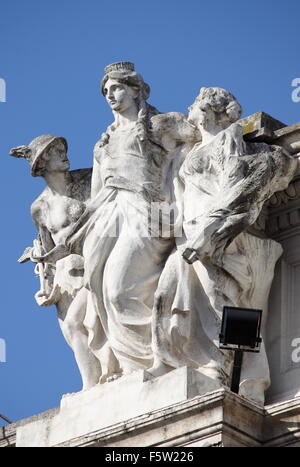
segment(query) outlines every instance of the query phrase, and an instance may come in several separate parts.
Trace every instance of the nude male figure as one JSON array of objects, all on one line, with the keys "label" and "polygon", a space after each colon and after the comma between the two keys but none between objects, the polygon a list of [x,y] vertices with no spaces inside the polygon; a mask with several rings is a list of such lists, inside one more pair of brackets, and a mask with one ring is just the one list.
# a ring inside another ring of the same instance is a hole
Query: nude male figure
[{"label": "nude male figure", "polygon": [[[39,262],[38,258],[45,255],[54,248],[65,240],[76,222],[85,209],[85,202],[90,198],[91,169],[84,169],[69,171],[70,165],[67,155],[67,141],[63,138],[55,137],[51,135],[43,135],[36,138],[27,146],[20,146],[12,149],[10,154],[16,157],[23,157],[30,163],[32,176],[42,176],[48,185],[31,206],[31,214],[39,233],[38,239],[34,241],[34,247],[26,248],[19,262],[30,260],[37,263],[36,271],[40,277],[41,287],[35,296],[37,303],[42,306],[56,305],[59,323],[65,339],[72,349],[83,381],[83,389],[87,389],[98,383],[101,375],[101,367],[99,361],[91,351],[89,345],[95,331],[92,327],[100,327],[100,323],[92,312],[92,304],[89,298],[89,292],[83,285],[83,274],[84,266],[83,257],[76,253],[57,261]],[[89,330],[88,320],[92,324]],[[87,316],[88,309],[90,317]]]}]

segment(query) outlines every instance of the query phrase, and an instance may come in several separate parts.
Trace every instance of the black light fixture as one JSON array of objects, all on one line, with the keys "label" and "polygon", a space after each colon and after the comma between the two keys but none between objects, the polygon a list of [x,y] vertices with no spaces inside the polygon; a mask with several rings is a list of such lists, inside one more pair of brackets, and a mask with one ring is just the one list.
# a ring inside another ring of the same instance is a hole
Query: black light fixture
[{"label": "black light fixture", "polygon": [[232,350],[235,352],[231,385],[231,391],[238,393],[243,355],[243,352],[259,352],[261,341],[260,333],[262,310],[255,309],[224,306],[222,319],[221,330],[219,337],[220,344],[219,347],[223,349]]}]

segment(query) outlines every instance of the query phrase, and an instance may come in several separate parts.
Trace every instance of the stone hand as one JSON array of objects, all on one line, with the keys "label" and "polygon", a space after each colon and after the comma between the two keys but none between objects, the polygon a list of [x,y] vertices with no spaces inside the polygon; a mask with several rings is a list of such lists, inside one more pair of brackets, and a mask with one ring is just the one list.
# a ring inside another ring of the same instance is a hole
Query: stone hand
[{"label": "stone hand", "polygon": [[38,305],[41,306],[49,306],[54,304],[54,303],[53,299],[49,298],[50,297],[43,292],[41,291],[35,294],[35,299]]},{"label": "stone hand", "polygon": [[65,245],[61,244],[55,247],[47,253],[45,255],[37,256],[32,256],[33,261],[35,261],[43,263],[47,262],[52,263],[57,263],[55,262],[69,255],[70,253],[68,249]]}]

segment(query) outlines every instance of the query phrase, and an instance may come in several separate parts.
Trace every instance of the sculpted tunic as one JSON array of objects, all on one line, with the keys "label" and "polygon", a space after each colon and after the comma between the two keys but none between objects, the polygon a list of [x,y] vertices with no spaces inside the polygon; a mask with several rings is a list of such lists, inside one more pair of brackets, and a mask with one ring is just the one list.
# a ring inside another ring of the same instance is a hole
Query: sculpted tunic
[{"label": "sculpted tunic", "polygon": [[[282,252],[281,246],[273,240],[250,235],[244,231],[255,222],[265,201],[276,191],[285,188],[293,176],[296,162],[278,147],[270,147],[263,143],[244,143],[241,125],[235,124],[221,132],[206,146],[195,145],[184,161],[179,172],[179,177],[182,183],[183,227],[187,242],[177,239],[177,250],[170,255],[160,279],[156,295],[157,308],[154,318],[154,351],[165,364],[175,367],[185,364],[201,367],[203,372],[209,369],[225,370],[225,379],[230,371],[229,353],[218,350],[218,338],[223,305],[264,309],[263,320],[266,321],[266,306],[276,261]],[[253,379],[261,381],[265,388],[269,385],[269,370],[263,343],[260,354],[248,353],[244,358],[241,382]],[[189,266],[183,260],[181,254],[188,246],[201,251],[203,258]]]},{"label": "sculpted tunic", "polygon": [[[106,340],[115,358],[116,372],[119,365],[124,374],[139,369],[148,368],[152,364],[151,335],[151,322],[154,292],[166,258],[173,245],[173,238],[161,238],[157,233],[158,224],[153,226],[149,221],[152,202],[166,200],[168,196],[165,182],[170,162],[169,154],[159,145],[153,142],[141,142],[135,126],[127,129],[117,129],[110,134],[108,144],[102,146],[96,143],[94,155],[94,188],[94,196],[77,225],[75,234],[69,238],[69,247],[74,251],[83,241],[83,255],[85,259],[85,283],[90,290],[94,305],[100,318],[105,335],[100,336],[95,333],[91,346],[97,346],[101,340]],[[95,194],[95,185],[99,188]],[[93,324],[89,323],[88,327],[92,328]]]}]

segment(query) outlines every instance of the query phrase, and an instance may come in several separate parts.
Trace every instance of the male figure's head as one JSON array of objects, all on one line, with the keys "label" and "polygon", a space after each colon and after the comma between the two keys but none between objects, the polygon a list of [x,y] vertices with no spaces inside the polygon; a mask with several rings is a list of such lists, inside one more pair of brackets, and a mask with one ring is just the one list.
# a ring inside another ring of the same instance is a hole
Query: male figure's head
[{"label": "male figure's head", "polygon": [[11,149],[10,155],[20,158],[25,158],[31,166],[31,173],[33,177],[41,176],[45,176],[46,172],[65,172],[69,170],[70,164],[66,154],[68,146],[67,142],[64,138],[51,135],[42,135],[32,140],[28,146],[19,146]]}]

